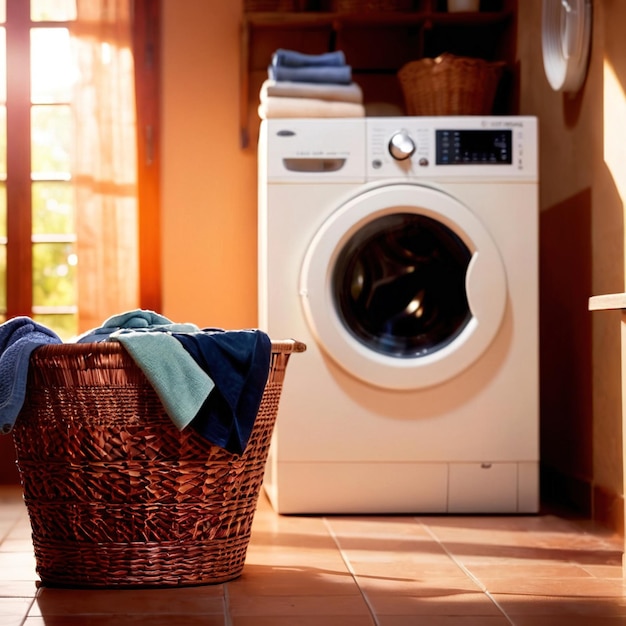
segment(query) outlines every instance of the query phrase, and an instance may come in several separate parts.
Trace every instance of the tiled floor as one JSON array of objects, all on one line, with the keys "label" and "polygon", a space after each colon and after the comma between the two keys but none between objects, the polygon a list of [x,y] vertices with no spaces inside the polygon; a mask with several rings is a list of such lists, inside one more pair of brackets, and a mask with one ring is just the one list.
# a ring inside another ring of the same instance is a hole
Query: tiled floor
[{"label": "tiled floor", "polygon": [[241,578],[222,585],[160,590],[79,590],[38,588],[27,517],[18,489],[0,487],[0,625],[5,626],[375,626],[613,626],[626,623],[626,591],[621,572],[622,539],[585,523],[546,513],[536,516],[281,517],[275,514],[262,496],[244,569]]}]

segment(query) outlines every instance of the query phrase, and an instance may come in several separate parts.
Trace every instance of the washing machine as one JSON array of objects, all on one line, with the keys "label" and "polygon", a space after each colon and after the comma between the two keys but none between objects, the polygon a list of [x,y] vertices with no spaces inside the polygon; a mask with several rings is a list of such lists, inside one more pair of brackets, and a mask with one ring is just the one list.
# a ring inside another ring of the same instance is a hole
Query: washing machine
[{"label": "washing machine", "polygon": [[534,513],[539,506],[538,337],[538,190],[537,119],[530,117],[484,117],[476,116],[269,120],[262,122],[259,143],[259,325],[273,337],[296,337],[307,344],[307,351],[289,364],[263,485],[276,512],[288,514],[429,513]]}]

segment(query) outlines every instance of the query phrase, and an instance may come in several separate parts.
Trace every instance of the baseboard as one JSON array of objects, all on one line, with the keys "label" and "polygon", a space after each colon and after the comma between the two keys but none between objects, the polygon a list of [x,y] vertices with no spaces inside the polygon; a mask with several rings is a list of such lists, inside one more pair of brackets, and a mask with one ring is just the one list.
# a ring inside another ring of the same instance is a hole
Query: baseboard
[{"label": "baseboard", "polygon": [[542,501],[545,505],[563,508],[593,521],[623,536],[625,531],[624,512],[624,496],[597,485],[593,485],[591,481],[565,474],[554,468],[541,466],[541,493]]}]

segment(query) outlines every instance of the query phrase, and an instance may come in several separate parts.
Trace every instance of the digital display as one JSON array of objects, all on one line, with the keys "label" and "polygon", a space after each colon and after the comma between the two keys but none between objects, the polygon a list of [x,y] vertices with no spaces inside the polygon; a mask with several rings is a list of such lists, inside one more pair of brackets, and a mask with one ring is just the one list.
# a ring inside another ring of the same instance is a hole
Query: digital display
[{"label": "digital display", "polygon": [[436,165],[490,164],[512,164],[512,130],[436,130]]}]

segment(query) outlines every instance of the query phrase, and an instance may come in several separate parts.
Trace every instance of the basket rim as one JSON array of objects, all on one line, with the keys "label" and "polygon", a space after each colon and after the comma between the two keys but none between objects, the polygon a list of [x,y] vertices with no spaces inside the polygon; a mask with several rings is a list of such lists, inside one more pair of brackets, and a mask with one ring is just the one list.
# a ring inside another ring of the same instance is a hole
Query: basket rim
[{"label": "basket rim", "polygon": [[[98,342],[71,343],[73,342],[51,344],[46,344],[39,347],[32,354],[38,358],[55,357],[66,355],[71,356],[79,356],[93,353],[108,354],[113,355],[126,352],[124,347],[119,341],[102,341]],[[306,344],[294,339],[284,339],[280,340],[271,340],[271,349],[272,353],[278,353],[287,354],[304,352],[306,349]]]}]

